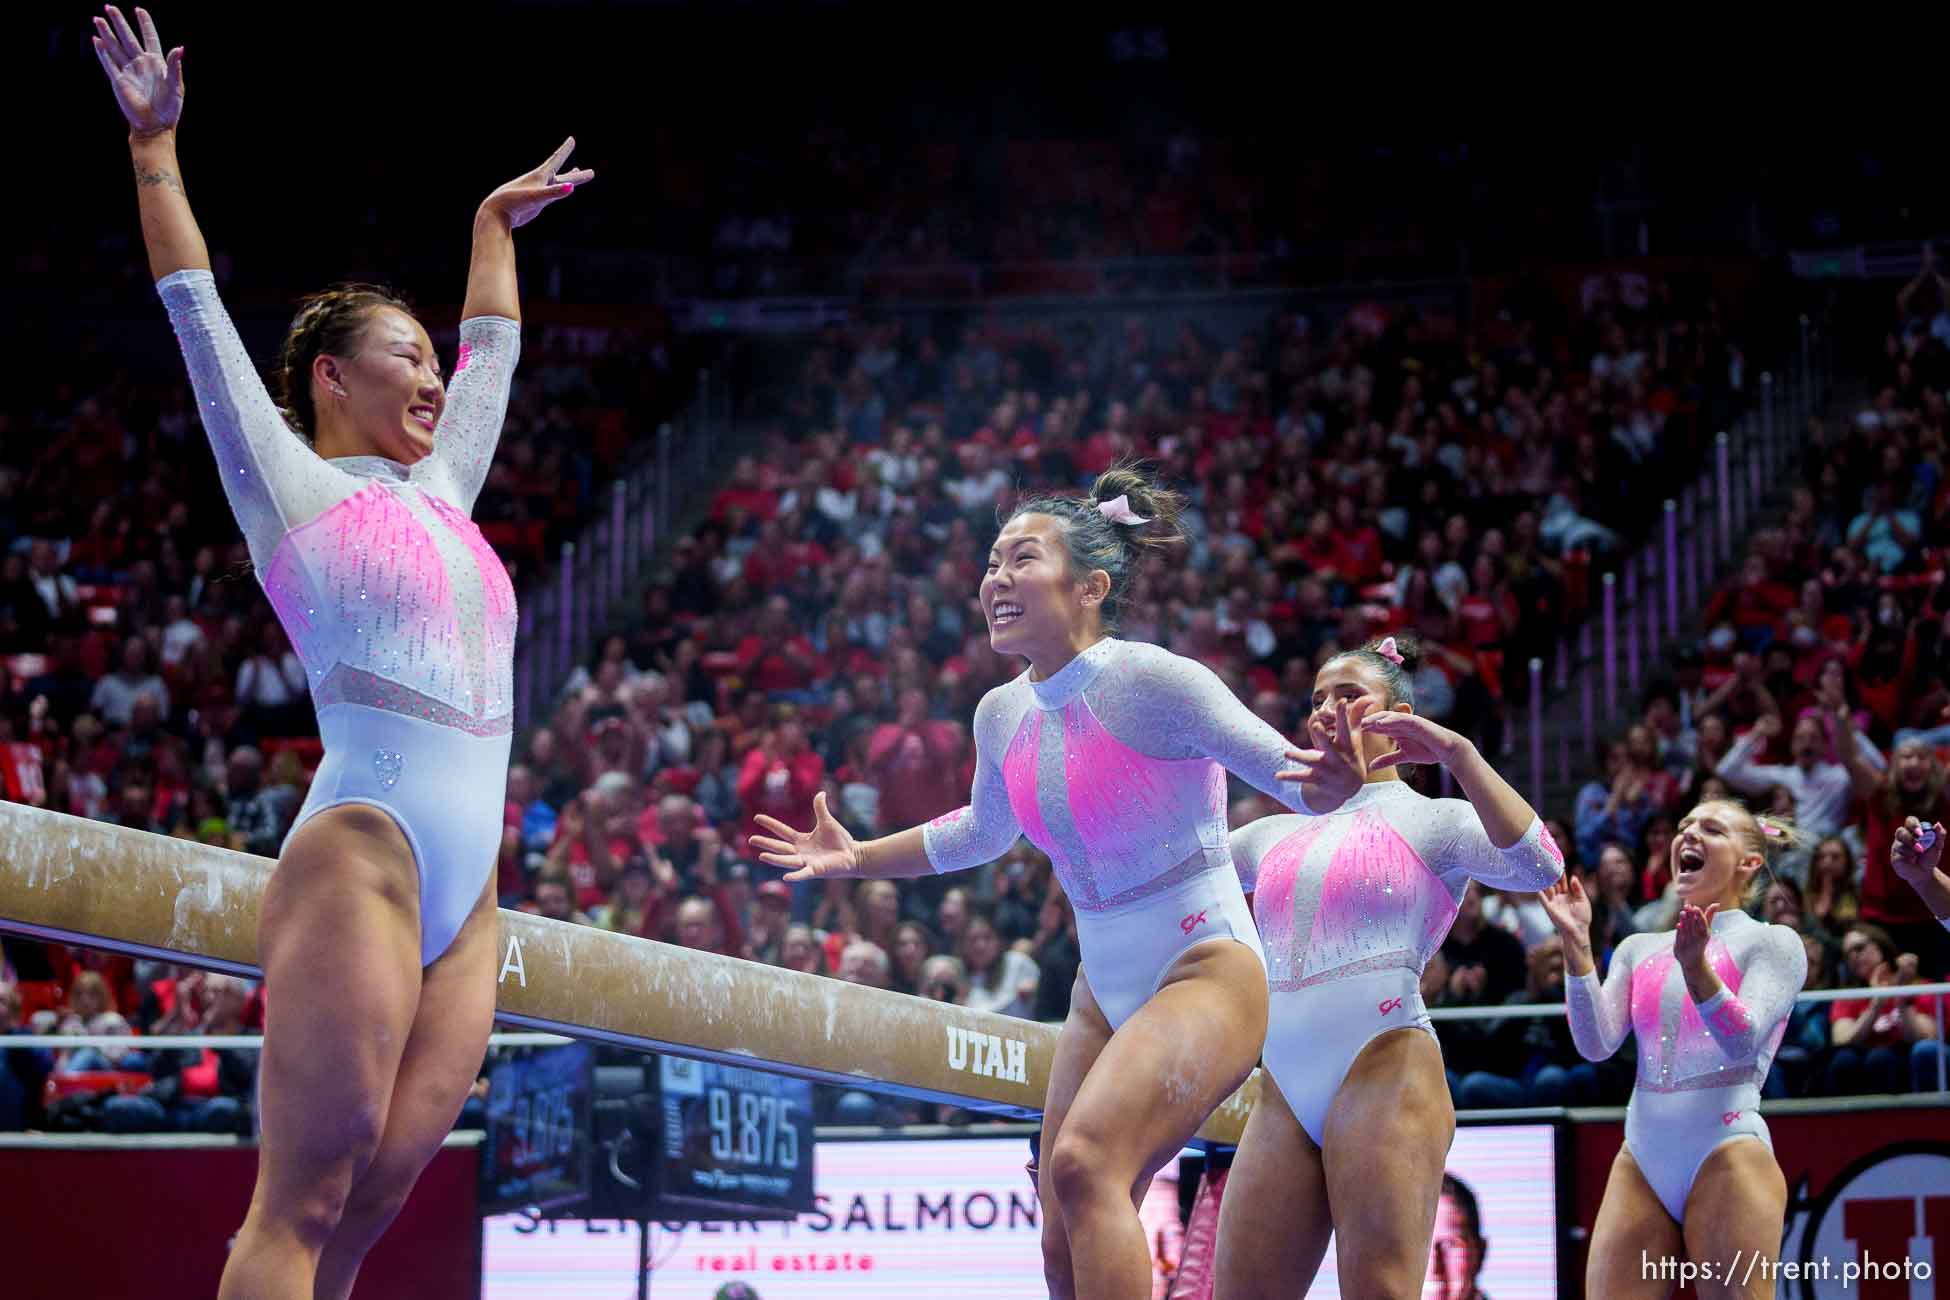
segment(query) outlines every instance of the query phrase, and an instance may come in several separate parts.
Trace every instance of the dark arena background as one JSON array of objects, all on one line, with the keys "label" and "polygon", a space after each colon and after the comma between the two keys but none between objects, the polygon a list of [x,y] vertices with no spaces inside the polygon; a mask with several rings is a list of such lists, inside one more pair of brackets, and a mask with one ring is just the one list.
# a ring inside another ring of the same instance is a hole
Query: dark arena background
[{"label": "dark arena background", "polygon": [[[1752,910],[1803,935],[1809,964],[1760,1104],[1789,1196],[1777,1268],[1782,1297],[1950,1298],[1950,1108],[1944,1041],[1950,943],[1889,865],[1902,816],[1949,820],[1950,722],[1950,194],[1937,151],[1778,132],[1574,127],[1538,103],[1453,141],[1295,36],[1166,5],[1120,17],[1061,6],[954,14],[831,5],[531,3],[256,10],[191,2],[153,10],[167,44],[185,46],[181,167],[225,305],[266,373],[300,296],[339,280],[380,280],[405,294],[452,369],[475,205],[570,134],[595,181],[518,232],[523,344],[505,427],[472,516],[515,584],[514,751],[499,862],[499,1030],[459,1123],[360,1275],[358,1297],[1044,1297],[1041,1202],[1025,1166],[1080,957],[1074,909],[1028,838],[978,869],[915,880],[786,884],[748,843],[761,813],[803,826],[817,792],[861,840],[934,820],[969,800],[976,703],[1025,666],[993,650],[976,589],[1008,506],[1139,456],[1187,498],[1188,547],[1136,570],[1119,635],[1200,661],[1281,734],[1303,736],[1317,667],[1388,633],[1421,639],[1416,708],[1466,738],[1539,812],[1593,900],[1599,966],[1626,935],[1674,928],[1674,829],[1702,798],[1729,791],[1810,831]],[[214,1295],[258,1166],[256,899],[323,755],[306,674],[254,577],[145,257],[123,122],[89,43],[93,10],[37,4],[4,19],[20,146],[0,325],[0,1231],[6,1296]],[[1576,1297],[1634,1079],[1633,1050],[1589,1064],[1564,1026],[1564,951],[1535,897],[1473,886],[1423,980],[1459,1118],[1424,1296]],[[1160,1298],[1212,1296],[1217,1215],[1252,1083],[1154,1181],[1141,1207]],[[1234,778],[1233,827],[1283,809]],[[1432,765],[1410,778],[1430,796],[1463,793]],[[1343,1295],[1332,1248],[1309,1296]]]}]

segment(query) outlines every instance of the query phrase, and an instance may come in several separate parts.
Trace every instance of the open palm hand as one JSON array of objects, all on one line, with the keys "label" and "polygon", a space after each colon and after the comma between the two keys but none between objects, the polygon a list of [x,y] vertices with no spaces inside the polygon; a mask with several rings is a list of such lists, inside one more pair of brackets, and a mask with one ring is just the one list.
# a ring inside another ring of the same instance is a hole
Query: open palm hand
[{"label": "open palm hand", "polygon": [[153,135],[176,128],[184,103],[181,46],[164,53],[152,17],[142,7],[134,10],[141,33],[139,38],[116,6],[105,6],[105,16],[93,19],[96,30],[92,43],[125,118],[136,135]]},{"label": "open palm hand", "polygon": [[856,875],[860,865],[859,845],[853,836],[830,813],[824,791],[814,795],[814,824],[810,831],[801,832],[768,815],[759,814],[754,821],[769,834],[750,836],[750,843],[762,862],[789,870],[784,880],[795,881]]}]

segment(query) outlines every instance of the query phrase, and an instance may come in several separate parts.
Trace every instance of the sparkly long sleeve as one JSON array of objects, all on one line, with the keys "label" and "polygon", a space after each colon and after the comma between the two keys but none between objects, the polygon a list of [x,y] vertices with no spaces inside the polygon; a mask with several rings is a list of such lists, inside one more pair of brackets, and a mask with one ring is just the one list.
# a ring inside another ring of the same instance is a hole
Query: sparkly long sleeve
[{"label": "sparkly long sleeve", "polygon": [[501,316],[478,316],[461,322],[459,348],[440,421],[435,431],[433,452],[414,474],[461,511],[469,515],[487,475],[503,426],[520,345],[520,323]]},{"label": "sparkly long sleeve", "polygon": [[1243,892],[1250,895],[1256,892],[1259,864],[1268,851],[1302,824],[1297,818],[1286,816],[1262,817],[1231,832],[1229,836],[1229,845],[1235,870]]},{"label": "sparkly long sleeve", "polygon": [[937,817],[923,828],[923,843],[930,864],[936,873],[961,870],[995,860],[1008,850],[1022,832],[1012,807],[1000,765],[1000,749],[1006,742],[1007,710],[1002,703],[1002,687],[989,691],[977,709],[974,727],[977,757],[970,804]]},{"label": "sparkly long sleeve", "polygon": [[1131,664],[1129,677],[1100,698],[1092,697],[1108,729],[1123,743],[1149,756],[1168,759],[1208,758],[1299,814],[1315,814],[1304,802],[1300,783],[1276,779],[1278,773],[1291,767],[1286,754],[1292,743],[1245,706],[1213,671],[1198,662],[1145,643],[1131,643],[1125,648]]},{"label": "sparkly long sleeve", "polygon": [[1632,1031],[1631,1006],[1633,967],[1640,949],[1639,936],[1632,936],[1619,945],[1613,956],[1607,977],[1601,983],[1595,971],[1566,980],[1567,1017],[1573,1040],[1580,1054],[1592,1062],[1603,1061],[1614,1055]]},{"label": "sparkly long sleeve", "polygon": [[254,566],[262,573],[286,532],[322,514],[347,494],[346,478],[321,459],[288,425],[266,389],[216,291],[213,275],[205,269],[186,269],[162,278],[156,285],[178,337],[204,429],[211,442],[227,498],[247,542]]},{"label": "sparkly long sleeve", "polygon": [[1783,1025],[1807,977],[1806,949],[1794,932],[1782,926],[1771,926],[1741,972],[1739,992],[1725,986],[1709,1000],[1697,1004],[1697,1011],[1708,1032],[1731,1063],[1751,1060],[1759,1053],[1767,1037]]},{"label": "sparkly long sleeve", "polygon": [[1493,888],[1522,891],[1544,890],[1558,881],[1563,875],[1563,853],[1539,818],[1535,818],[1518,841],[1504,849],[1493,845],[1474,807],[1464,800],[1442,799],[1431,803],[1444,816],[1446,834],[1436,857],[1446,869],[1457,869]]}]

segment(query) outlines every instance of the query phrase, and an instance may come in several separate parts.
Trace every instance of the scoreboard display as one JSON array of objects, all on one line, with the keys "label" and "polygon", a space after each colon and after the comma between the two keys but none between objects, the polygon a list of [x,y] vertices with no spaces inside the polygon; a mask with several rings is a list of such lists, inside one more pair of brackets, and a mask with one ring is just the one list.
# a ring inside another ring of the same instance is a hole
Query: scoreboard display
[{"label": "scoreboard display", "polygon": [[545,1211],[581,1204],[591,1193],[591,1136],[592,1052],[588,1045],[577,1043],[561,1046],[520,1048],[498,1054],[490,1068],[484,1141],[481,1148],[478,1196],[483,1215],[530,1209]]},{"label": "scoreboard display", "polygon": [[792,1218],[813,1208],[814,1088],[810,1082],[740,1067],[665,1056],[658,1063],[661,1121],[656,1150],[656,1189],[660,1214],[697,1220]]}]

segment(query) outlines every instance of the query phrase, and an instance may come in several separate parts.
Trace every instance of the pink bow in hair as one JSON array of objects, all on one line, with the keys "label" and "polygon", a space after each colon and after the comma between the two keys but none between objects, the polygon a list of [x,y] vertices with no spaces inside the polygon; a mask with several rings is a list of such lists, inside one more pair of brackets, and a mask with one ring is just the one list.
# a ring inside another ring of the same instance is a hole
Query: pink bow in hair
[{"label": "pink bow in hair", "polygon": [[1403,664],[1404,659],[1397,647],[1396,639],[1392,636],[1388,636],[1376,648],[1376,653],[1397,665]]},{"label": "pink bow in hair", "polygon": [[1149,519],[1139,516],[1130,508],[1127,495],[1120,495],[1116,498],[1098,503],[1097,508],[1110,522],[1128,526],[1137,526],[1150,522]]}]

